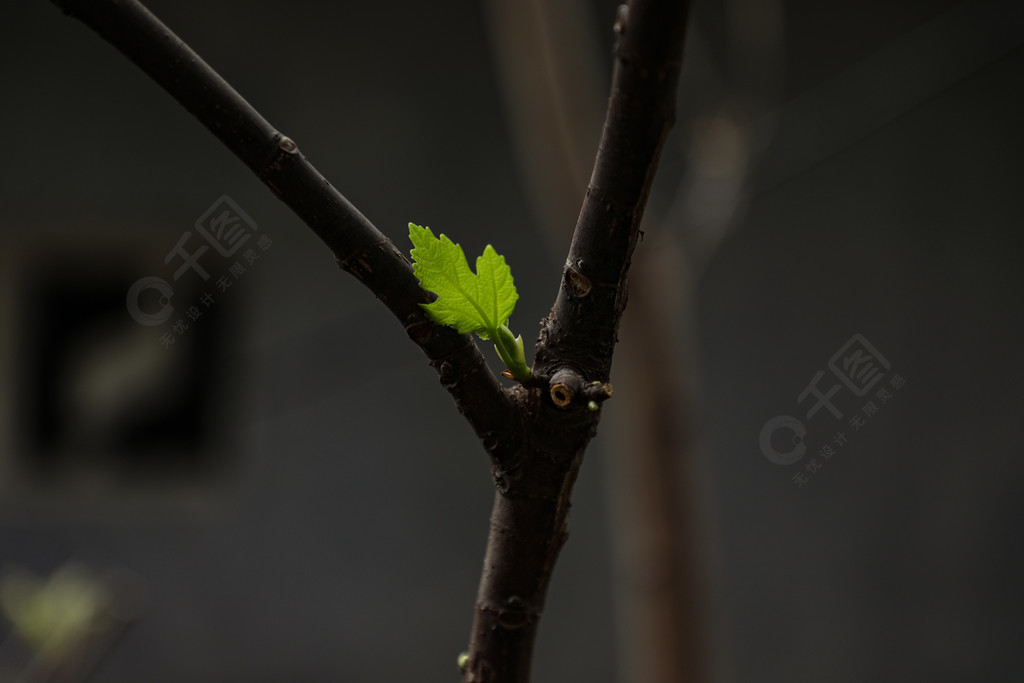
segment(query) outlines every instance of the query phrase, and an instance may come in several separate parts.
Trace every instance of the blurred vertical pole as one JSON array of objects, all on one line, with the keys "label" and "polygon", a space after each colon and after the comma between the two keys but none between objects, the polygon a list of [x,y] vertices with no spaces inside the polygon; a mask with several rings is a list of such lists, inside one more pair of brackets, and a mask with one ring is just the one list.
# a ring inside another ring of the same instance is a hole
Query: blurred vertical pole
[{"label": "blurred vertical pole", "polygon": [[691,353],[685,329],[692,320],[690,282],[680,275],[681,251],[664,230],[658,232],[658,248],[634,259],[629,310],[623,318],[613,378],[617,393],[628,398],[609,416],[614,426],[609,475],[618,601],[621,680],[625,683],[694,683],[709,680],[706,590],[708,583],[701,573],[707,562],[698,528],[699,499],[695,489],[690,366]]},{"label": "blurred vertical pole", "polygon": [[[680,275],[681,259],[675,266],[646,259],[641,245],[631,272],[629,305],[623,321],[613,374],[617,389],[629,398],[610,413],[618,437],[611,453],[613,528],[616,548],[616,600],[619,617],[620,679],[630,683],[695,683],[707,680],[707,651],[694,528],[694,502],[689,493],[689,464],[686,362],[679,362],[682,349],[680,316],[689,303],[688,281]],[[489,4],[491,31],[524,171],[538,217],[550,228],[553,244],[560,245],[571,234],[587,184],[588,174],[599,140],[607,86],[594,66],[600,51],[594,47],[590,16],[582,2],[492,0]],[[659,253],[680,255],[682,249],[670,244],[668,231],[658,230]],[[614,17],[607,17],[609,36]]]},{"label": "blurred vertical pole", "polygon": [[[540,0],[490,0],[487,5],[491,41],[498,65],[503,95],[513,128],[512,133],[535,214],[545,226],[556,254],[564,254],[578,217],[601,135],[611,69],[612,54],[607,52],[608,69],[606,75],[595,68],[595,61],[601,53],[592,31],[592,18],[581,0],[562,0],[555,2]],[[610,36],[613,17],[607,17],[606,27]]]}]

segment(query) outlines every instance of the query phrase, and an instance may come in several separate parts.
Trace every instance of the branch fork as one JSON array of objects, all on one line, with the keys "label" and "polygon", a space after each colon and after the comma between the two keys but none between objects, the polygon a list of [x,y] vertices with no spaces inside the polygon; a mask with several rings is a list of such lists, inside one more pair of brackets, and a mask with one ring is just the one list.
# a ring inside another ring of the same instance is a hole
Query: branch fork
[{"label": "branch fork", "polygon": [[626,276],[662,144],[672,123],[688,6],[687,0],[634,0],[618,12],[615,28],[618,37],[611,95],[598,153],[552,311],[543,323],[531,377],[519,376],[522,386],[503,389],[471,337],[430,321],[420,305],[428,301],[407,258],[306,160],[293,141],[276,130],[194,52],[136,0],[52,0],[62,11],[83,21],[149,75],[231,150],[326,243],[340,265],[374,293],[398,318],[412,341],[421,348],[491,457],[497,490],[469,650],[458,658],[464,683],[527,683],[533,643],[557,554],[568,537],[570,497],[586,447],[596,431],[599,405],[613,395],[609,377],[618,324],[626,303]]}]

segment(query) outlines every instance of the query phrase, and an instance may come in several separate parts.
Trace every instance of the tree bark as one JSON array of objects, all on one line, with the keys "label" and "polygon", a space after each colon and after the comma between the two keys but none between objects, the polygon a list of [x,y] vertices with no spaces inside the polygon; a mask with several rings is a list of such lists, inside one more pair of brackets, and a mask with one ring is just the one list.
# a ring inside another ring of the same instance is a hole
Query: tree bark
[{"label": "tree bark", "polygon": [[[652,217],[647,213],[644,222],[648,251],[641,251],[632,267],[629,314],[622,319],[621,342],[615,350],[615,386],[630,399],[609,415],[616,434],[609,454],[609,493],[615,561],[614,584],[618,638],[618,678],[621,683],[699,683],[709,679],[705,635],[706,614],[701,600],[707,581],[702,574],[697,527],[698,502],[690,476],[695,464],[695,440],[687,428],[696,406],[687,400],[693,389],[691,330],[689,311],[693,279],[685,267],[693,247],[685,238],[681,245],[663,216]],[[515,128],[517,148],[536,212],[541,216],[554,245],[564,233],[571,234],[580,196],[587,182],[582,170],[590,161],[601,125],[597,71],[588,23],[590,6],[584,1],[489,0],[490,30]]]},{"label": "tree bark", "polygon": [[[562,281],[553,309],[543,323],[536,350],[534,374],[550,381],[550,393],[533,388],[520,404],[527,417],[528,449],[508,464],[495,459],[494,468],[497,492],[464,682],[521,683],[528,680],[527,662],[554,560],[568,536],[568,515],[571,493],[587,443],[596,432],[599,412],[588,408],[587,388],[607,387],[617,330],[627,299],[627,273],[662,144],[674,121],[676,89],[681,64],[687,2],[650,0],[620,7],[615,29],[619,36],[611,93],[598,154],[563,273]],[[571,376],[581,391],[566,402],[549,379],[557,375]]]}]

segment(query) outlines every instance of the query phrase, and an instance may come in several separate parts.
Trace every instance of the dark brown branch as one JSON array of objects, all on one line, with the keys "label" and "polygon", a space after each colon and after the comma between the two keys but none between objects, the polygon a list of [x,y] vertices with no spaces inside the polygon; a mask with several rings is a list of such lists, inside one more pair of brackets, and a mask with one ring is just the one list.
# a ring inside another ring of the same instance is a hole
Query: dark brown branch
[{"label": "dark brown branch", "polygon": [[395,314],[412,339],[427,354],[456,403],[478,435],[500,451],[514,446],[516,436],[509,400],[471,337],[431,322],[419,305],[428,301],[404,255],[306,160],[292,140],[278,132],[214,70],[142,5],[133,0],[53,0],[67,14],[82,21],[131,60],[181,104],[249,167],[266,185],[308,225],[333,252],[339,265],[360,280]]},{"label": "dark brown branch", "polygon": [[621,8],[616,26],[619,35],[612,89],[599,152],[567,260],[556,302],[542,329],[533,370],[537,376],[550,378],[550,390],[535,389],[517,394],[529,423],[524,449],[509,460],[495,459],[496,496],[468,658],[462,672],[465,683],[523,683],[528,680],[532,644],[555,560],[567,537],[571,493],[586,447],[596,430],[599,412],[591,409],[585,387],[595,387],[593,395],[610,397],[609,375],[618,325],[626,303],[626,276],[661,147],[673,121],[688,3],[678,0],[637,0]]},{"label": "dark brown branch", "polygon": [[681,63],[688,3],[682,0],[640,0],[620,8],[616,29],[619,35],[611,94],[598,154],[563,273],[563,281],[552,314],[547,318],[536,362],[542,369],[565,362],[581,370],[590,380],[608,380],[618,324],[627,299],[626,277],[662,144],[674,121],[676,90]]},{"label": "dark brown branch", "polygon": [[[623,317],[614,363],[628,400],[603,419],[613,419],[614,443],[607,455],[615,485],[610,491],[616,564],[619,677],[623,683],[701,683],[709,678],[703,581],[695,517],[696,503],[691,483],[694,443],[687,426],[695,406],[690,402],[693,348],[690,342],[692,267],[694,253],[705,255],[720,230],[687,230],[688,243],[678,246],[662,215],[652,224],[649,210],[643,222],[648,244],[657,245],[652,252],[634,254],[630,278],[629,314]],[[593,144],[600,132],[602,110],[593,106],[607,85],[598,85],[589,47],[585,0],[489,0],[490,31],[501,70],[503,90],[511,106],[517,145],[524,167],[521,175],[532,189],[533,204],[552,237],[564,229],[570,236],[579,212],[579,196],[588,181],[579,170],[593,162]]]}]

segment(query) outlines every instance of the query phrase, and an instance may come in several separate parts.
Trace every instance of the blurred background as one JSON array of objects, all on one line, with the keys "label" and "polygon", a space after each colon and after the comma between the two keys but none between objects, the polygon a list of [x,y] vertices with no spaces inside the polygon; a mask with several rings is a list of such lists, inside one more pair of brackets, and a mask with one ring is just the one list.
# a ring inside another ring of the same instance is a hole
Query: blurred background
[{"label": "blurred background", "polygon": [[[1024,147],[1024,7],[1014,1],[842,2],[723,0],[693,6],[675,128],[665,147],[635,261],[610,400],[576,488],[570,537],[556,569],[536,649],[535,681],[707,681],[1023,680],[1024,463],[1018,430],[1024,335],[1019,205]],[[17,0],[0,10],[0,128],[7,131],[0,194],[0,681],[451,681],[467,642],[493,496],[487,457],[401,326],[229,152],[119,53],[47,3]],[[147,5],[228,80],[400,248],[411,220],[450,235],[473,254],[492,242],[513,266],[521,299],[511,324],[529,340],[550,307],[596,148],[610,74],[616,2],[338,3],[158,0]]]}]

